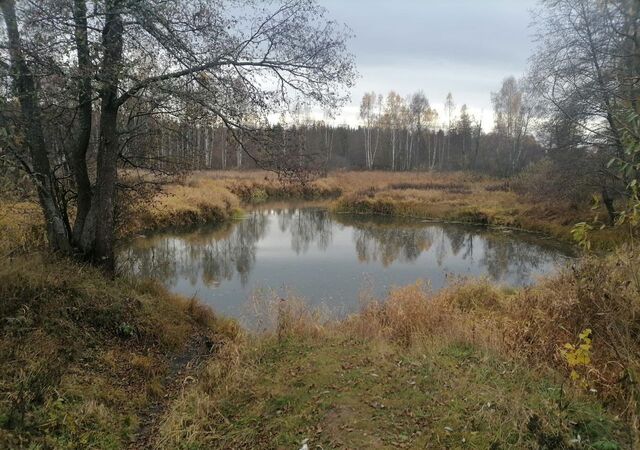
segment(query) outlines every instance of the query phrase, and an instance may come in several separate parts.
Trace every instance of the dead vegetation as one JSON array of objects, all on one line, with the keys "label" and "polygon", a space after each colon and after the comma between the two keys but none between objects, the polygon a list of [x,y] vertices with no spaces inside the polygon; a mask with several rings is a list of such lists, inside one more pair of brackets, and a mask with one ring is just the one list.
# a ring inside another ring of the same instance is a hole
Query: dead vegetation
[{"label": "dead vegetation", "polygon": [[[586,259],[574,268],[529,288],[514,290],[495,286],[484,280],[458,280],[444,290],[433,294],[425,283],[395,289],[384,299],[363,298],[361,311],[344,320],[332,321],[321,311],[309,310],[298,300],[267,299],[264,310],[269,311],[260,335],[233,346],[223,359],[211,361],[197,382],[166,416],[157,443],[160,448],[190,447],[223,448],[261,448],[290,447],[304,442],[325,447],[414,448],[437,442],[436,448],[455,447],[462,442],[481,448],[634,448],[638,441],[636,376],[640,359],[637,312],[638,285],[632,280],[636,262],[612,256],[608,259]],[[592,330],[593,344],[580,381],[571,379],[570,368],[562,352],[565,344],[574,342],[586,327]]]},{"label": "dead vegetation", "polygon": [[157,284],[150,282],[133,283],[121,280],[111,281],[96,270],[59,259],[31,255],[28,259],[20,257],[0,268],[0,447],[7,448],[77,448],[80,443],[91,448],[122,448],[137,432],[139,416],[148,404],[163,398],[165,391],[165,376],[172,371],[173,356],[181,353],[194,336],[207,343],[201,351],[207,353],[236,332],[234,327],[217,318],[207,309],[194,302],[169,294]]},{"label": "dead vegetation", "polygon": [[[638,305],[639,292],[637,253],[622,250],[606,258],[586,258],[573,268],[530,288],[513,291],[481,281],[459,282],[436,294],[423,284],[396,289],[385,299],[366,299],[360,313],[337,323],[324,311],[309,311],[300,300],[270,298],[255,307],[262,313],[260,338],[243,335],[235,325],[215,317],[204,307],[169,294],[154,284],[105,279],[97,271],[65,260],[43,257],[36,251],[45,240],[36,206],[26,202],[2,203],[0,249],[6,264],[0,269],[1,365],[0,443],[17,448],[33,443],[63,448],[79,441],[98,448],[121,448],[138,434],[150,405],[163,401],[174,359],[197,334],[217,353],[193,378],[197,381],[159,417],[157,447],[244,448],[261,441],[265,447],[297,445],[305,435],[324,445],[409,446],[433,440],[453,447],[464,439],[486,449],[495,441],[507,448],[534,448],[542,442],[568,445],[579,433],[589,444],[615,442],[617,446],[592,448],[628,448],[637,438],[637,383],[640,329]],[[339,197],[333,207],[357,212],[459,220],[543,230],[563,236],[584,209],[566,210],[520,196],[507,183],[466,174],[334,173],[298,191],[261,172],[233,173],[197,173],[154,194],[153,198],[128,210],[130,224],[120,230],[122,236],[150,229],[227,220],[244,204],[276,199]],[[573,383],[562,349],[587,328],[593,330],[589,364],[580,368],[581,383]],[[485,416],[487,427],[472,425],[478,400],[500,405],[502,414]],[[401,405],[433,404],[435,409],[409,415]],[[521,407],[511,408],[508,398],[518,398]],[[401,430],[392,427],[403,416]],[[458,377],[455,386],[449,386],[451,376]],[[359,430],[360,441],[348,429]],[[458,401],[456,408],[442,407]]]},{"label": "dead vegetation", "polygon": [[[638,394],[637,377],[640,372],[640,309],[640,290],[637,254],[627,249],[605,258],[587,257],[573,267],[532,287],[514,291],[501,289],[485,281],[459,282],[440,292],[433,294],[422,284],[396,289],[383,301],[374,301],[367,304],[361,313],[350,318],[340,326],[340,330],[364,339],[385,339],[407,348],[417,343],[424,345],[433,340],[453,343],[460,342],[489,350],[527,365],[557,371],[565,376],[572,387],[591,392],[624,417],[638,440]],[[579,380],[569,381],[571,369],[563,352],[565,345],[575,343],[583,330],[591,330],[592,343]]]}]

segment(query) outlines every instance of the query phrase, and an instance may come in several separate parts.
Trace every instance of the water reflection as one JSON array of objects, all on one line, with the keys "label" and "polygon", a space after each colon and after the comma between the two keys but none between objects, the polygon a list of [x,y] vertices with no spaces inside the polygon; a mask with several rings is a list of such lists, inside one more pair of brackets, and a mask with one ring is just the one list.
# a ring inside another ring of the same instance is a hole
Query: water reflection
[{"label": "water reflection", "polygon": [[205,285],[211,287],[218,285],[224,280],[232,280],[237,273],[242,286],[246,286],[249,280],[249,275],[256,260],[256,243],[266,236],[269,223],[269,215],[263,212],[258,212],[250,215],[244,220],[226,224],[220,227],[204,227],[194,232],[174,235],[159,235],[143,239],[138,239],[123,250],[120,256],[123,271],[147,278],[157,278],[169,285],[175,284],[179,278],[186,278],[193,286],[200,277]]},{"label": "water reflection", "polygon": [[[530,280],[532,273],[541,268],[551,260],[556,261],[562,258],[558,254],[568,255],[570,250],[552,242],[542,240],[526,233],[521,233],[514,237],[513,232],[502,232],[473,226],[440,224],[429,224],[425,222],[386,218],[367,218],[348,216],[338,216],[337,220],[342,224],[352,226],[355,246],[359,261],[367,263],[380,261],[385,268],[397,261],[404,262],[415,262],[423,253],[433,251],[435,264],[442,269],[448,256],[457,257],[461,260],[484,267],[489,277],[496,281],[503,281],[510,273],[516,277],[516,284],[525,284]],[[479,259],[474,257],[474,248],[476,254],[482,255]]]},{"label": "water reflection", "polygon": [[531,235],[496,232],[477,227],[428,223],[418,221],[366,216],[333,215],[323,209],[312,208],[257,209],[242,220],[216,227],[202,227],[191,232],[169,233],[138,239],[129,243],[120,252],[121,270],[139,277],[152,277],[162,280],[169,288],[186,295],[196,295],[228,314],[235,315],[255,287],[292,287],[311,300],[355,306],[364,274],[370,275],[380,295],[393,284],[399,285],[413,282],[418,278],[429,279],[436,290],[446,282],[446,274],[481,276],[489,276],[495,281],[518,285],[530,283],[534,277],[549,272],[562,263],[566,250],[551,242],[537,239]]}]

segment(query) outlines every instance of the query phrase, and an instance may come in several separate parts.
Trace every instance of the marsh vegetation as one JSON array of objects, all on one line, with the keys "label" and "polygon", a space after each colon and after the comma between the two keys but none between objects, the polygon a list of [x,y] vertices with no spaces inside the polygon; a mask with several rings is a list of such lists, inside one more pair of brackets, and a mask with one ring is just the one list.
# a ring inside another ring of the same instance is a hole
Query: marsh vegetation
[{"label": "marsh vegetation", "polygon": [[[526,74],[493,80],[491,125],[450,92],[441,105],[423,91],[397,93],[393,81],[348,106],[349,91],[357,79],[351,32],[315,0],[234,1],[150,0],[0,0],[0,353],[0,448],[123,448],[354,448],[631,449],[640,447],[640,256],[637,245],[640,216],[640,12],[637,0],[541,0],[533,17],[537,43]],[[357,111],[351,124],[338,124],[329,117],[346,105]],[[238,321],[240,307],[250,298],[253,316],[246,327]]]}]

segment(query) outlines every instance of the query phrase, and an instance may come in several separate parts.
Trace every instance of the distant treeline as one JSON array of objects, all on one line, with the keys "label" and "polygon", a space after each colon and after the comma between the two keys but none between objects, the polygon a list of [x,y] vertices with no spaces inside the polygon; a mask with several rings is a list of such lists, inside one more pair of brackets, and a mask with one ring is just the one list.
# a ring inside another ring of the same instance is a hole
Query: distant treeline
[{"label": "distant treeline", "polygon": [[[329,169],[384,170],[402,171],[421,170],[471,170],[499,176],[507,176],[518,172],[531,163],[544,157],[545,149],[528,131],[533,112],[525,100],[525,95],[514,78],[507,78],[499,92],[493,94],[496,122],[491,133],[484,132],[482,122],[469,114],[466,104],[456,111],[451,94],[446,99],[446,120],[442,122],[421,91],[405,99],[392,91],[385,98],[369,92],[362,99],[361,114],[362,124],[357,127],[329,125],[322,121],[314,121],[308,118],[262,127],[259,139],[248,139],[248,133],[205,120],[162,121],[148,117],[133,120],[129,125],[132,135],[123,148],[124,159],[133,165],[152,162],[159,168],[182,167],[193,169],[231,169],[254,168],[258,162],[270,159],[302,161],[301,156],[318,167]],[[145,130],[136,136],[132,130]],[[266,152],[271,158],[264,158]]]}]

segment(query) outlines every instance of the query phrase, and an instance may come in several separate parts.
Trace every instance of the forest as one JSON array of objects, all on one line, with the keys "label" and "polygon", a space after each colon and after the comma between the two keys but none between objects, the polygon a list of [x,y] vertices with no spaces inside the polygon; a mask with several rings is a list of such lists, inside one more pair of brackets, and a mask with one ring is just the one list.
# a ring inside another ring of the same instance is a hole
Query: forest
[{"label": "forest", "polygon": [[[461,74],[451,74],[443,96],[435,76],[408,87],[396,78],[361,93],[368,80],[356,32],[332,14],[351,9],[373,22],[377,9],[397,21],[396,12],[412,12],[428,23],[423,6],[401,0],[393,16],[389,5],[342,5],[323,0],[0,0],[0,448],[310,448],[640,449],[640,253],[636,250],[640,222],[640,3],[637,0],[536,0],[528,19],[531,50],[523,73],[502,73],[483,94],[491,111],[477,107]],[[412,44],[396,52],[427,63],[435,74],[438,62]],[[507,21],[506,0],[473,6]],[[475,26],[449,28],[469,37]],[[456,0],[450,7],[470,7],[466,0]]]}]

